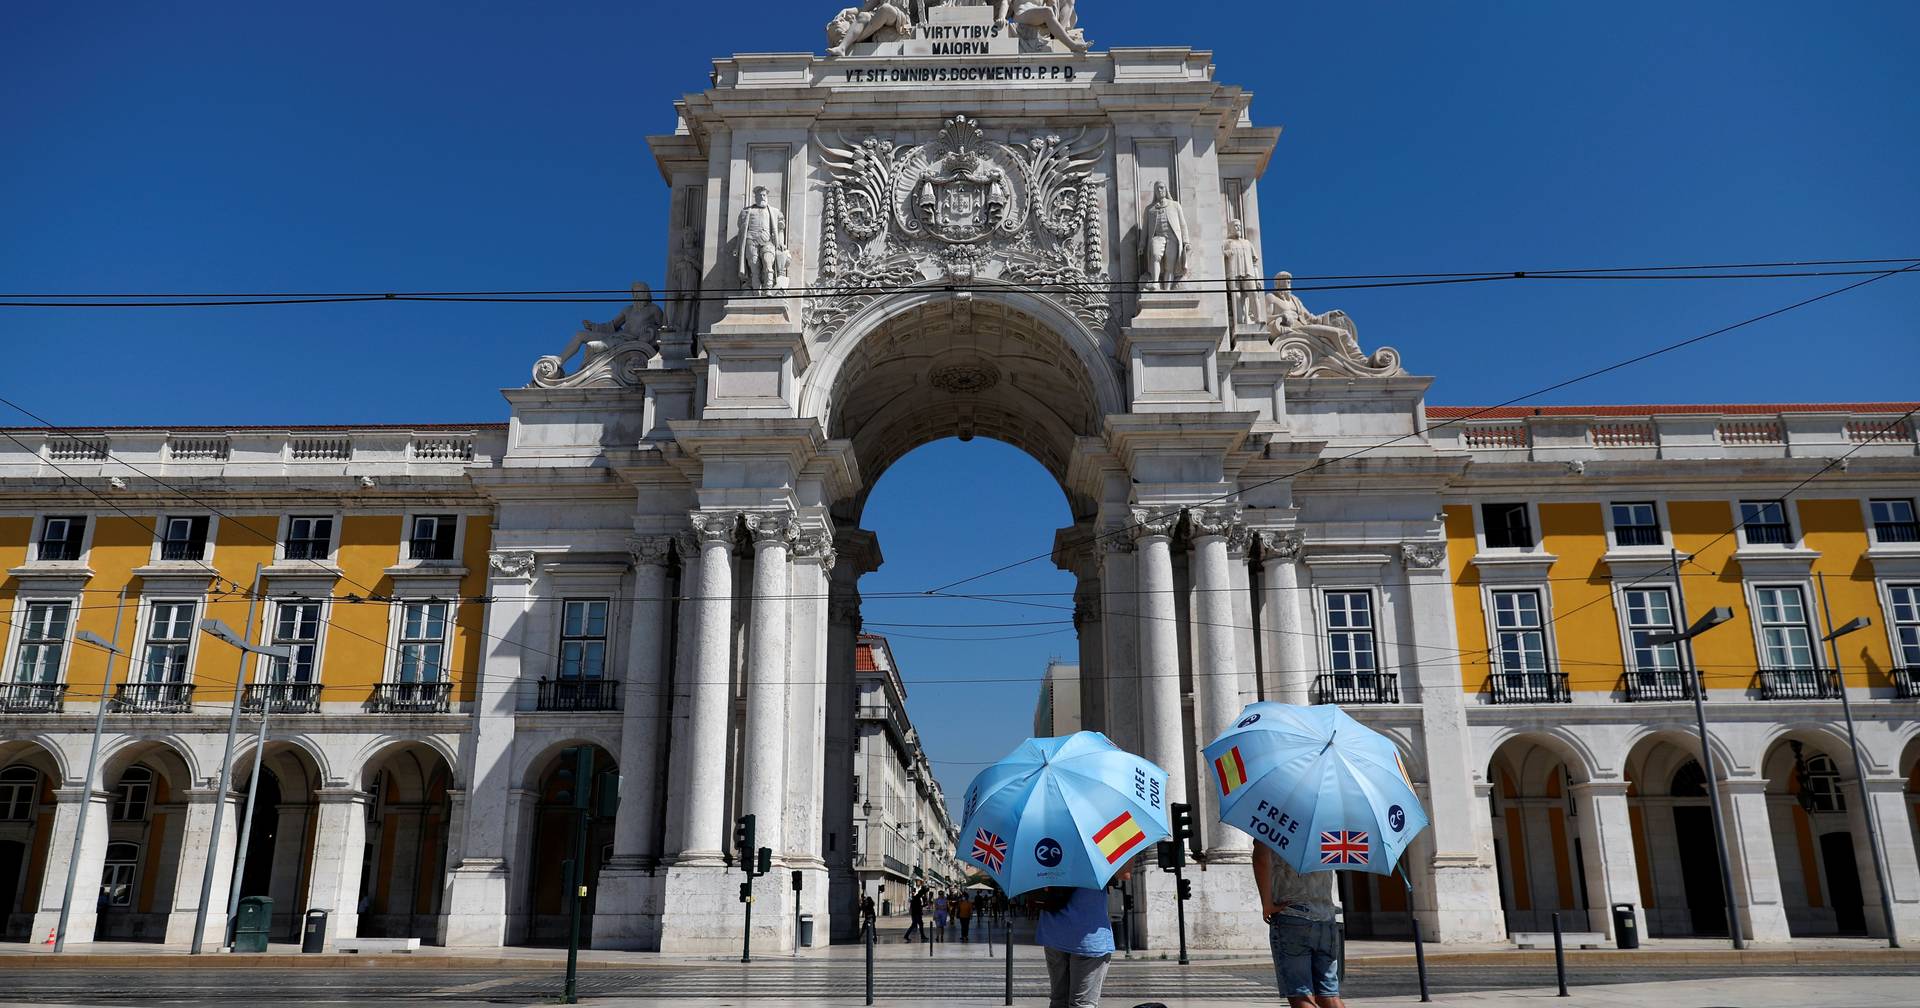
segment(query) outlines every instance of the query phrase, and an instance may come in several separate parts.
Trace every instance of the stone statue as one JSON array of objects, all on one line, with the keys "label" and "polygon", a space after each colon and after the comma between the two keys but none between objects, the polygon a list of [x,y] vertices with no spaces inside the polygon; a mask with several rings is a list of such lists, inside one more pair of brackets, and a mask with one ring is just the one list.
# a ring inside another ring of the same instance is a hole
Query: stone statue
[{"label": "stone statue", "polygon": [[673,310],[672,327],[684,334],[694,332],[698,324],[703,253],[701,233],[690,227],[683,227],[678,230],[669,273],[669,286],[673,292]]},{"label": "stone statue", "polygon": [[826,27],[829,55],[847,56],[854,45],[867,41],[892,41],[911,33],[912,21],[907,13],[887,0],[864,0],[862,6],[846,8],[840,11]]},{"label": "stone statue", "polygon": [[740,237],[738,273],[744,288],[757,293],[768,293],[784,288],[790,260],[783,214],[767,202],[767,189],[762,185],[753,189],[754,201],[739,214],[738,227]]},{"label": "stone statue", "polygon": [[628,343],[641,342],[651,347],[656,345],[660,330],[667,327],[667,321],[661,308],[653,301],[651,289],[646,283],[636,282],[631,287],[631,302],[611,321],[604,323],[582,320],[582,328],[557,358],[563,362],[571,358],[574,353],[584,347],[583,368],[598,358]]},{"label": "stone statue", "polygon": [[1322,315],[1311,313],[1291,290],[1291,274],[1283,270],[1274,276],[1274,288],[1267,296],[1267,306],[1276,329],[1303,332],[1321,336],[1355,360],[1366,360],[1367,356],[1361,349],[1357,341],[1357,329],[1349,316],[1344,311],[1334,310]]},{"label": "stone statue", "polygon": [[1265,322],[1265,298],[1257,251],[1251,241],[1246,238],[1243,221],[1236,219],[1230,223],[1230,234],[1223,247],[1228,292],[1232,302],[1232,314],[1235,322],[1259,325]]},{"label": "stone statue", "polygon": [[[1024,37],[1042,35],[1057,39],[1075,53],[1082,54],[1088,51],[1089,45],[1082,30],[1078,28],[1073,0],[1056,0],[1052,3],[1030,2],[1026,0],[1010,4],[1003,0],[996,5],[996,14],[1012,22]],[[1005,11],[1011,5],[1010,14]]]},{"label": "stone statue", "polygon": [[1188,233],[1181,204],[1170,197],[1166,183],[1156,182],[1153,189],[1154,198],[1145,211],[1141,228],[1146,289],[1174,289],[1179,281],[1184,278],[1189,250]]}]

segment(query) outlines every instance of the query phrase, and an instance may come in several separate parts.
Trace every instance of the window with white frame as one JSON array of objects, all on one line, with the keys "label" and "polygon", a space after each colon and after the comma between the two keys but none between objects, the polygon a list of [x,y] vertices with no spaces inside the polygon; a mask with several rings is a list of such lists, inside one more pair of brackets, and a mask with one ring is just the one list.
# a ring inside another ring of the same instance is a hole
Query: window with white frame
[{"label": "window with white frame", "polygon": [[1761,660],[1764,668],[1771,670],[1801,672],[1810,677],[1816,664],[1812,643],[1812,632],[1802,590],[1799,586],[1764,586],[1755,589],[1756,609],[1760,627]]},{"label": "window with white frame", "polygon": [[565,600],[564,605],[559,674],[560,679],[599,679],[604,676],[609,602],[603,599]]},{"label": "window with white frame", "polygon": [[1530,549],[1535,545],[1528,505],[1524,503],[1488,503],[1482,505],[1482,513],[1486,546],[1490,548],[1509,548]]},{"label": "window with white frame", "polygon": [[1656,506],[1651,502],[1626,502],[1610,504],[1610,510],[1614,531],[1614,543],[1619,546],[1660,546],[1664,542]]},{"label": "window with white frame", "polygon": [[118,822],[136,822],[145,820],[152,793],[153,775],[151,770],[141,765],[135,765],[124,772],[116,788],[110,810],[110,820]]},{"label": "window with white frame", "polygon": [[395,681],[403,683],[436,683],[445,680],[444,654],[447,632],[448,603],[436,600],[409,600],[401,603],[399,636],[396,656]]},{"label": "window with white frame", "polygon": [[195,625],[196,601],[154,601],[151,607],[141,673],[142,680],[149,683],[184,683],[188,676],[191,645]]},{"label": "window with white frame", "polygon": [[207,516],[164,517],[161,528],[160,559],[170,561],[201,561],[205,559],[209,520]]},{"label": "window with white frame", "polygon": [[134,843],[117,842],[109,844],[105,856],[101,886],[102,900],[106,906],[119,908],[132,906],[139,849]]},{"label": "window with white frame", "polygon": [[87,519],[83,516],[46,516],[42,522],[41,533],[37,544],[36,559],[43,562],[60,561],[78,561],[82,556]]},{"label": "window with white frame", "polygon": [[270,644],[292,648],[291,658],[267,657],[270,681],[281,683],[311,683],[315,678],[321,618],[321,602],[295,599],[277,601]]},{"label": "window with white frame", "polygon": [[30,819],[36,802],[40,784],[39,773],[31,767],[16,765],[0,771],[0,821],[20,822]]},{"label": "window with white frame", "polygon": [[30,601],[25,604],[21,622],[21,633],[15,659],[14,682],[58,684],[61,680],[73,605],[71,601]]},{"label": "window with white frame", "polygon": [[284,547],[285,558],[291,560],[326,560],[331,554],[333,520],[331,516],[296,516],[289,517]]},{"label": "window with white frame", "polygon": [[1651,637],[1675,633],[1678,629],[1670,589],[1661,587],[1624,590],[1623,596],[1634,673],[1645,682],[1680,682],[1679,644],[1675,642],[1653,643]]},{"label": "window with white frame", "polygon": [[1807,792],[1809,812],[1842,812],[1846,810],[1845,798],[1837,765],[1831,758],[1822,753],[1805,758],[1806,773],[1802,783]]},{"label": "window with white frame", "polygon": [[1747,500],[1739,503],[1740,526],[1745,542],[1750,545],[1793,545],[1794,539],[1783,500]]},{"label": "window with white frame", "polygon": [[1509,689],[1524,690],[1531,684],[1536,690],[1545,688],[1544,676],[1548,670],[1540,591],[1533,589],[1496,590],[1492,594],[1495,629],[1495,648],[1500,670]]},{"label": "window with white frame", "polygon": [[1920,543],[1920,521],[1916,517],[1915,502],[1911,499],[1876,499],[1869,502],[1877,540],[1882,543]]},{"label": "window with white frame", "polygon": [[1372,687],[1377,674],[1377,648],[1372,592],[1363,591],[1328,591],[1324,593],[1329,653],[1329,667],[1336,677],[1335,683],[1338,688]]},{"label": "window with white frame", "polygon": [[1897,665],[1920,673],[1920,584],[1897,584],[1889,587],[1894,638],[1898,651],[1895,656]]},{"label": "window with white frame", "polygon": [[455,539],[458,521],[456,515],[442,514],[438,515],[413,515],[409,535],[409,558],[418,561],[448,561],[455,558]]}]

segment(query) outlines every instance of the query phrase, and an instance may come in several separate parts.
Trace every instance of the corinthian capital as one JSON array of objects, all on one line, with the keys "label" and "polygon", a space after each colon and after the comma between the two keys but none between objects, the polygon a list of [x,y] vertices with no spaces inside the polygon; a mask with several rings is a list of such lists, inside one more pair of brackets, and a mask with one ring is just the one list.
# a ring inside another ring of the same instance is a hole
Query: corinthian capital
[{"label": "corinthian capital", "polygon": [[633,536],[628,541],[628,549],[631,561],[636,566],[665,566],[673,552],[674,541],[672,536],[656,535],[654,536]]},{"label": "corinthian capital", "polygon": [[1403,561],[1407,567],[1415,569],[1431,569],[1439,567],[1444,562],[1446,554],[1446,546],[1444,542],[1419,541],[1403,543],[1401,549]]},{"label": "corinthian capital", "polygon": [[831,571],[837,559],[832,533],[825,530],[809,530],[799,534],[793,548],[795,557],[806,559],[818,559],[824,571]]},{"label": "corinthian capital", "polygon": [[695,511],[690,516],[690,522],[693,534],[701,545],[717,542],[733,542],[740,515],[734,511]]},{"label": "corinthian capital", "polygon": [[1161,513],[1143,508],[1135,508],[1130,511],[1133,524],[1131,531],[1135,539],[1151,537],[1169,537],[1178,521],[1179,513]]},{"label": "corinthian capital", "polygon": [[1192,536],[1196,538],[1219,536],[1230,536],[1234,527],[1238,522],[1239,508],[1231,505],[1222,505],[1189,509],[1187,513]]},{"label": "corinthian capital", "polygon": [[1304,546],[1304,538],[1298,531],[1290,530],[1261,530],[1254,533],[1256,542],[1263,559],[1290,561],[1297,560]]},{"label": "corinthian capital", "polygon": [[798,537],[798,529],[791,514],[783,512],[748,512],[743,516],[748,533],[756,547],[774,545],[780,545],[792,549]]}]

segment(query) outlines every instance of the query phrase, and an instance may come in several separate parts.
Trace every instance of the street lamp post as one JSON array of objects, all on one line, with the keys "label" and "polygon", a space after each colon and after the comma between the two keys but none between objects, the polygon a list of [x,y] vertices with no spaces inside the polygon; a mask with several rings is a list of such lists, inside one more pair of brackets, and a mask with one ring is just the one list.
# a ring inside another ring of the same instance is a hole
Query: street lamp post
[{"label": "street lamp post", "polygon": [[[1739,950],[1744,948],[1732,881],[1726,832],[1719,788],[1706,723],[1703,699],[1704,689],[1693,654],[1692,639],[1734,617],[1730,607],[1715,607],[1684,630],[1666,634],[1650,635],[1647,639],[1648,645],[1679,644],[1685,673],[1692,689],[1703,771],[1709,792],[1709,804],[1722,885],[1726,919],[1733,948]],[[1671,553],[1675,588],[1680,613],[1685,614],[1685,598],[1678,552]]]},{"label": "street lamp post", "polygon": [[1821,639],[1829,647],[1829,657],[1841,702],[1848,743],[1854,766],[1871,855],[1882,902],[1889,948],[1899,948],[1900,944],[1894,919],[1894,904],[1877,825],[1875,806],[1866,786],[1866,763],[1857,739],[1855,723],[1842,670],[1837,642],[1840,637],[1871,626],[1871,619],[1864,617],[1856,617],[1843,626],[1834,628],[1822,573],[1817,579],[1824,621],[1830,631]]},{"label": "street lamp post", "polygon": [[83,792],[56,932],[55,953],[64,952],[71,909],[76,887],[82,847],[89,818],[88,808],[91,804],[105,714],[112,685],[114,657],[126,654],[116,646],[122,621],[126,591],[122,589],[116,611],[112,643],[89,631],[77,631],[76,639],[108,652],[101,694],[98,701],[83,788]]}]

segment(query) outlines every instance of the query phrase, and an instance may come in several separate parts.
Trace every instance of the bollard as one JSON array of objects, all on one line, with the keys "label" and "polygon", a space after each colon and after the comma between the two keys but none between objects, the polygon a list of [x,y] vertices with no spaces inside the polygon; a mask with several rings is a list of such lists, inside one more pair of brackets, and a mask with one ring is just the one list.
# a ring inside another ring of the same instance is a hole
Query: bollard
[{"label": "bollard", "polygon": [[874,980],[875,926],[870,924],[865,927],[865,1004],[874,1005]]},{"label": "bollard", "polygon": [[1420,1002],[1425,1003],[1431,1002],[1426,961],[1424,955],[1423,938],[1420,924],[1417,914],[1412,919],[1412,929],[1420,993]]},{"label": "bollard", "polygon": [[1566,976],[1566,970],[1560,912],[1553,912],[1552,917],[1556,971],[1558,983],[1558,997],[1569,997]]},{"label": "bollard", "polygon": [[1013,1005],[1013,972],[1012,953],[1013,949],[1012,936],[1012,919],[1009,914],[1005,928],[1005,994],[1004,1005],[1009,1006]]}]

